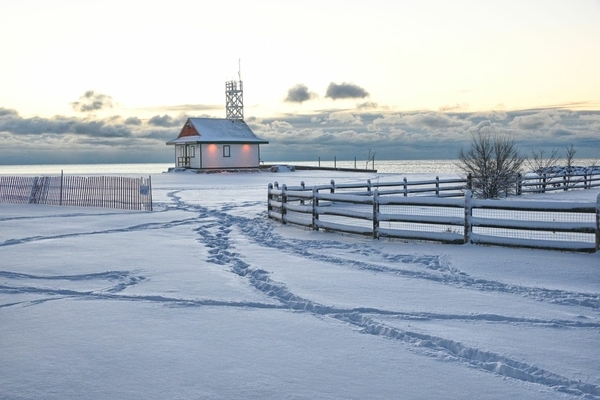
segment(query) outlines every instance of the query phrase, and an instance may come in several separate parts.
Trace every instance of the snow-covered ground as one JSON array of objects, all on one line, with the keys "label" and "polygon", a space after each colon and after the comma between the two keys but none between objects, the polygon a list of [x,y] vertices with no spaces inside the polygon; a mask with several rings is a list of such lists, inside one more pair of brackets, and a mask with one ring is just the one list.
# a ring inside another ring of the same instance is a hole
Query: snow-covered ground
[{"label": "snow-covered ground", "polygon": [[[476,246],[391,241],[312,231],[266,219],[267,184],[276,180],[289,185],[374,180],[374,174],[298,171],[278,173],[163,174],[153,176],[154,212],[134,212],[106,209],[0,204],[0,399],[242,399],[321,399],[460,398],[497,399],[600,398],[600,255]],[[595,200],[598,190],[531,196],[527,199]]]}]

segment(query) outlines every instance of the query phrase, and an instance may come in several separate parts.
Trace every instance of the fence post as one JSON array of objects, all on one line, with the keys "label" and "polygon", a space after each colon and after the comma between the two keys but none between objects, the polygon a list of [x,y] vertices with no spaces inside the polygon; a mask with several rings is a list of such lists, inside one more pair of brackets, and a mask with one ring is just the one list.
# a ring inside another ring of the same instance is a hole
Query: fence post
[{"label": "fence post", "polygon": [[63,205],[62,204],[63,190],[63,170],[61,170],[60,186],[59,201],[59,206]]},{"label": "fence post", "polygon": [[272,210],[271,203],[272,196],[270,192],[271,189],[273,189],[273,184],[271,183],[268,184],[267,197],[267,215],[269,219],[270,217],[270,211]]},{"label": "fence post", "polygon": [[[305,190],[305,184],[303,180],[302,182],[301,180],[300,185],[302,189],[302,192],[306,191]],[[305,202],[304,198],[301,198],[300,200],[300,204],[303,205],[305,204]]]},{"label": "fence post", "polygon": [[468,190],[472,190],[472,175],[470,172],[467,176],[467,188]]},{"label": "fence post", "polygon": [[439,191],[440,191],[439,180],[439,176],[436,176],[436,181],[435,185],[436,189],[436,196],[438,197],[440,196]]},{"label": "fence post", "polygon": [[330,182],[331,186],[330,193],[333,193],[331,194],[335,193],[335,183],[333,179]]},{"label": "fence post", "polygon": [[568,179],[567,176],[567,171],[564,171],[563,174],[563,190],[566,191],[568,190],[568,187],[570,183],[570,175]]},{"label": "fence post", "polygon": [[317,188],[313,185],[312,192],[312,226],[313,230],[318,231],[319,229],[318,224],[317,226],[318,216],[318,206],[319,202],[318,197],[318,192]]},{"label": "fence post", "polygon": [[520,173],[518,173],[516,179],[516,195],[518,196],[522,195],[522,174]]},{"label": "fence post", "polygon": [[546,189],[547,174],[545,173],[543,174],[542,183],[542,193],[545,193]]},{"label": "fence post", "polygon": [[281,197],[282,201],[281,213],[282,217],[282,224],[286,224],[286,217],[285,219],[286,211],[287,195],[286,190],[287,192],[287,188],[286,184],[283,184],[281,189],[282,191]]},{"label": "fence post", "polygon": [[409,196],[408,195],[408,188],[407,179],[405,176],[403,179],[404,196],[405,197]]},{"label": "fence post", "polygon": [[600,251],[600,194],[598,194],[596,202],[596,251]]},{"label": "fence post", "polygon": [[378,219],[379,207],[379,196],[378,189],[374,189],[376,190],[373,193],[373,215],[372,219],[373,225],[373,239],[378,239],[379,237],[379,223]]},{"label": "fence post", "polygon": [[472,193],[469,189],[465,193],[465,200],[464,233],[464,243],[470,243],[471,239],[472,227]]},{"label": "fence post", "polygon": [[151,175],[149,175],[149,181],[148,179],[149,189],[149,199],[150,211],[153,211],[153,205],[152,192],[152,188]]}]

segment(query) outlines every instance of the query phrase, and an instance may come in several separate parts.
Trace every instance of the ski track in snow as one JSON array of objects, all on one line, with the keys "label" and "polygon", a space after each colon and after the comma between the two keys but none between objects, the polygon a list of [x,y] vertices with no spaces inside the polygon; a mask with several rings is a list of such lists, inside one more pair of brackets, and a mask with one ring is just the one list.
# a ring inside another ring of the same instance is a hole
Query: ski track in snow
[{"label": "ski track in snow", "polygon": [[[46,276],[0,271],[0,294],[39,294],[39,299],[0,304],[0,308],[20,306],[31,306],[49,301],[67,298],[86,300],[142,301],[177,307],[200,307],[205,306],[292,310],[296,312],[308,312],[320,317],[329,317],[345,323],[363,333],[398,341],[415,353],[440,360],[459,363],[501,376],[541,385],[569,395],[590,399],[600,399],[600,386],[585,383],[503,355],[468,346],[458,341],[396,328],[377,321],[376,316],[392,316],[408,320],[451,320],[478,321],[576,329],[583,328],[600,328],[600,323],[570,320],[519,318],[493,314],[459,315],[432,313],[409,313],[363,307],[348,309],[320,304],[292,293],[283,282],[273,281],[267,271],[251,266],[243,260],[243,256],[235,252],[229,236],[233,229],[238,229],[255,244],[311,260],[349,268],[410,278],[427,280],[454,286],[460,289],[507,293],[565,306],[576,305],[598,311],[600,307],[600,294],[574,292],[516,285],[473,277],[453,267],[442,257],[435,255],[388,254],[363,243],[355,244],[326,240],[306,240],[283,238],[274,232],[274,225],[262,214],[257,218],[234,216],[226,212],[262,203],[252,202],[222,205],[218,210],[187,203],[181,200],[176,190],[167,194],[173,203],[163,204],[162,213],[173,210],[192,212],[195,217],[160,223],[140,224],[123,228],[12,239],[0,242],[0,247],[23,244],[43,240],[69,238],[79,236],[129,232],[151,229],[164,229],[184,225],[193,225],[199,241],[209,249],[207,261],[216,265],[228,267],[231,272],[247,280],[249,285],[280,304],[266,303],[186,299],[154,295],[127,295],[124,291],[148,280],[136,271],[109,271],[91,274]],[[58,284],[82,281],[98,285],[98,290],[82,291],[54,287]],[[352,259],[351,254],[358,254],[385,262],[412,265],[412,269],[393,268],[383,264]],[[349,253],[349,258],[326,254],[329,249],[343,250]],[[90,216],[82,213],[66,215],[70,217]],[[52,218],[53,216],[27,217],[30,218]],[[52,286],[43,285],[52,282]]]}]

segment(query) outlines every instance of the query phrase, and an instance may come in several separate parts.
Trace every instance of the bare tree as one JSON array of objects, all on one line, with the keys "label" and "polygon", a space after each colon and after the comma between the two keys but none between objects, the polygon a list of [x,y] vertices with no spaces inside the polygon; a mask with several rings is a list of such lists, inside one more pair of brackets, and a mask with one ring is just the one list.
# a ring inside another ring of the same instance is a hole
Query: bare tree
[{"label": "bare tree", "polygon": [[570,146],[566,148],[565,158],[565,187],[568,188],[572,186],[571,184],[572,178],[575,173],[574,168],[575,157],[576,151],[572,143]]},{"label": "bare tree", "polygon": [[475,195],[484,198],[498,198],[503,194],[507,195],[516,189],[516,179],[521,169],[524,160],[519,154],[514,140],[506,136],[502,136],[494,132],[481,131],[471,132],[471,147],[468,151],[461,148],[459,153],[460,167],[463,171],[471,176],[472,188]]},{"label": "bare tree", "polygon": [[554,148],[546,158],[545,150],[532,150],[531,157],[527,157],[525,160],[530,170],[531,170],[539,176],[539,183],[538,189],[545,190],[546,185],[551,184],[552,181],[559,166],[560,158],[558,154],[559,148]]},{"label": "bare tree", "polygon": [[550,172],[552,168],[557,167],[560,160],[558,153],[559,149],[555,147],[551,152],[546,158],[545,150],[533,150],[531,156],[526,158],[526,162],[528,166],[531,170],[539,175]]}]

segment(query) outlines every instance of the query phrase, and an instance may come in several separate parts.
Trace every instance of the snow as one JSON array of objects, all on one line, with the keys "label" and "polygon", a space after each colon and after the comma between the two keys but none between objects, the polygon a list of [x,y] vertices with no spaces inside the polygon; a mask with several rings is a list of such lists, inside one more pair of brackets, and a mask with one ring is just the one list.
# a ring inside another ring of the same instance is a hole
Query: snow
[{"label": "snow", "polygon": [[[592,254],[468,245],[452,245],[381,239],[316,231],[267,219],[267,185],[271,182],[321,184],[378,179],[376,174],[329,171],[283,171],[274,173],[162,174],[153,176],[154,212],[34,205],[0,204],[0,399],[165,399],[211,398],[302,399],[476,398],[485,399],[600,399],[600,253]],[[595,202],[599,190],[582,190],[564,193],[527,195],[525,201]]]}]

